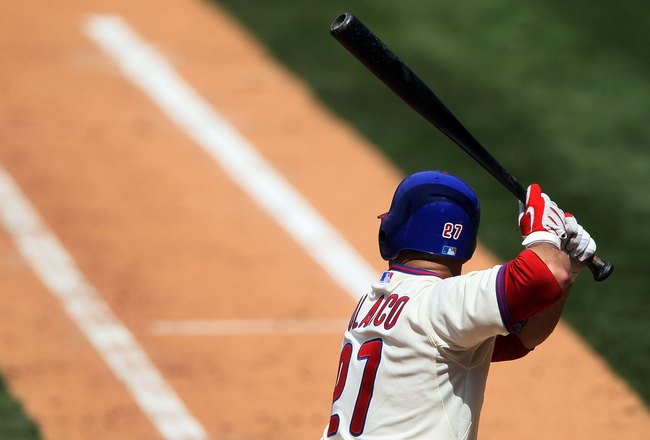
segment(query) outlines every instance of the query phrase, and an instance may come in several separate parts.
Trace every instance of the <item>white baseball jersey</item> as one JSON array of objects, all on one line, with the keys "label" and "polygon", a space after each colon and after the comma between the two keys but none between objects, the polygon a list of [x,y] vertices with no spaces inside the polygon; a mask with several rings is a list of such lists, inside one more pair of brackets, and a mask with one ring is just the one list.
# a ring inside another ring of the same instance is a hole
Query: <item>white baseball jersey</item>
[{"label": "white baseball jersey", "polygon": [[404,440],[409,439],[473,439],[477,437],[478,421],[496,334],[507,335],[500,311],[500,266],[442,280],[431,272],[396,264],[383,274],[380,281],[372,286],[372,293],[361,298],[345,332],[334,395],[330,423],[325,429],[322,439]]}]

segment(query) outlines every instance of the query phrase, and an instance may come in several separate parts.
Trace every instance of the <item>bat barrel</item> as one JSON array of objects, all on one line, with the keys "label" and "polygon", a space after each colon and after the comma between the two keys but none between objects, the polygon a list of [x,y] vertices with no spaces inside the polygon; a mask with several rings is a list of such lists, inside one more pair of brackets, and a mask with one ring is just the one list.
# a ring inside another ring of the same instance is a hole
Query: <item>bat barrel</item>
[{"label": "bat barrel", "polygon": [[421,116],[461,148],[494,177],[507,189],[520,200],[525,200],[525,188],[509,173],[500,164],[473,136],[424,82],[354,15],[347,12],[337,17],[330,27],[330,32],[333,37],[390,89]]},{"label": "bat barrel", "polygon": [[343,13],[336,18],[333,22],[330,27],[330,32],[333,33],[338,32],[341,28],[345,28],[350,25],[353,20],[354,16],[349,13]]}]

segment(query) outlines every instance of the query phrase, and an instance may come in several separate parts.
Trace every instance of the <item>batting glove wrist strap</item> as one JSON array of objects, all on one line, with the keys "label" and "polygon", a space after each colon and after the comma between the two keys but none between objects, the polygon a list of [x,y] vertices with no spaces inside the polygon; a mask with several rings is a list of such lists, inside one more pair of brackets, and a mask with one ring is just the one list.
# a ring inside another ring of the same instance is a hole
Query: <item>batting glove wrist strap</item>
[{"label": "batting glove wrist strap", "polygon": [[561,249],[562,245],[562,241],[560,237],[552,233],[544,231],[535,231],[526,236],[522,241],[522,245],[527,248],[534,244],[544,242],[553,244],[556,248]]}]

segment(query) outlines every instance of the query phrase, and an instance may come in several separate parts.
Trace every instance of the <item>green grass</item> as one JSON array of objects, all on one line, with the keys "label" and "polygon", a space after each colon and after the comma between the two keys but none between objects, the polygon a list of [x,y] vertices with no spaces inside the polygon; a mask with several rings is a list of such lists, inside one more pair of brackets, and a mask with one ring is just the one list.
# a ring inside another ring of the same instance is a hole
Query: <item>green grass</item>
[{"label": "green grass", "polygon": [[25,440],[34,440],[40,438],[39,431],[37,427],[27,416],[23,411],[22,406],[14,399],[10,395],[5,385],[4,380],[0,376],[0,439]]},{"label": "green grass", "polygon": [[381,149],[405,173],[425,168],[442,168],[460,175],[476,188],[482,201],[483,215],[480,239],[505,260],[520,250],[516,218],[517,207],[511,196],[480,168],[393,95],[328,35],[329,25],[340,12],[353,11],[426,82],[475,135],[522,183],[538,182],[561,207],[572,212],[597,240],[600,255],[616,262],[616,272],[606,283],[596,284],[586,272],[576,284],[564,317],[650,403],[650,308],[650,271],[645,266],[650,230],[647,226],[650,215],[650,123],[650,61],[649,52],[650,4],[632,0],[623,0],[615,4],[581,1],[518,2],[513,0],[489,0],[471,3],[369,0],[320,2],[281,0],[272,2],[223,0],[216,2],[233,13],[272,53],[309,84],[316,95]]}]

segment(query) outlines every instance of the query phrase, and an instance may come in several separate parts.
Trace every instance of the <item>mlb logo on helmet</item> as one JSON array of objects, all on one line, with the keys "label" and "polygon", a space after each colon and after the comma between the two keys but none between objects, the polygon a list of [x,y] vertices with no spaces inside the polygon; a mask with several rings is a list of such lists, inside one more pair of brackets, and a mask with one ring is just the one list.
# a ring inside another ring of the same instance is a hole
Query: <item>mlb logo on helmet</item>
[{"label": "mlb logo on helmet", "polygon": [[451,256],[455,256],[457,251],[457,248],[455,247],[447,246],[443,246],[442,250],[442,254]]}]

